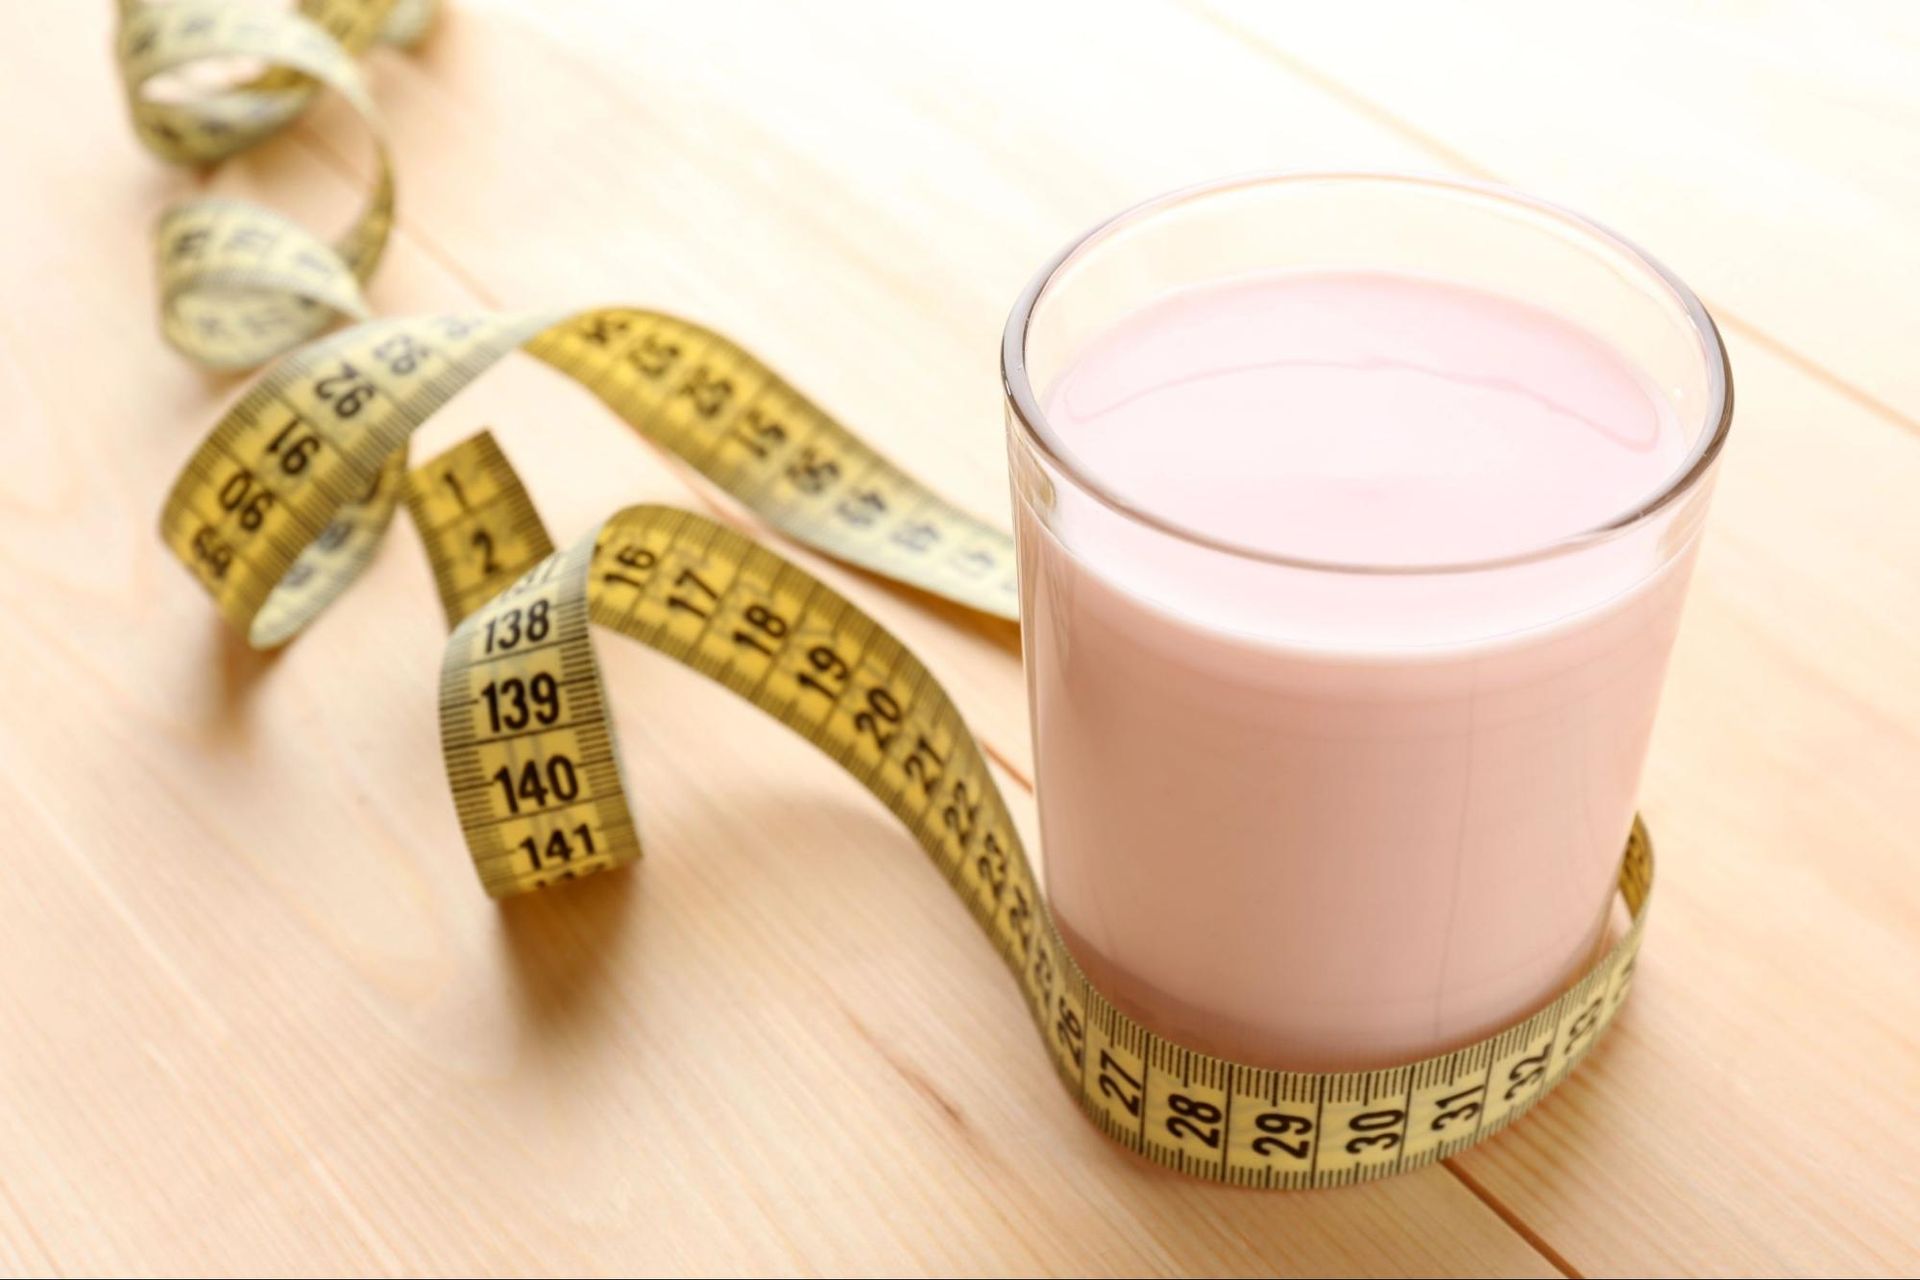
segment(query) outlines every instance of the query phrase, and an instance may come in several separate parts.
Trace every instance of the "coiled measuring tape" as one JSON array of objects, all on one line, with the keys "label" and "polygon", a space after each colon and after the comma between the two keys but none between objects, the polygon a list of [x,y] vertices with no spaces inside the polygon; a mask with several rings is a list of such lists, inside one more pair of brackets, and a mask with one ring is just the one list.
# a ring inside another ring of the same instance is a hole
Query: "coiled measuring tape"
[{"label": "coiled measuring tape", "polygon": [[[496,897],[534,890],[637,860],[641,850],[589,629],[597,621],[705,674],[815,743],[891,809],[934,861],[1013,971],[1058,1073],[1081,1108],[1115,1141],[1161,1164],[1222,1183],[1291,1188],[1342,1185],[1417,1167],[1471,1146],[1533,1107],[1592,1048],[1624,1002],[1644,925],[1653,861],[1645,830],[1636,820],[1618,879],[1632,921],[1617,942],[1557,1001],[1510,1027],[1457,1051],[1385,1070],[1330,1073],[1281,1072],[1195,1052],[1148,1030],[1092,987],[1064,945],[983,753],[947,694],[909,650],[864,612],[779,554],[710,519],[666,506],[629,507],[566,550],[555,551],[531,500],[498,446],[484,433],[409,472],[407,439],[455,391],[518,346],[586,385],[648,439],[676,454],[777,529],[843,560],[989,613],[1015,617],[1012,541],[915,482],[741,348],[709,330],[657,312],[610,307],[585,312],[372,320],[307,345],[275,366],[229,411],[193,456],[165,503],[162,536],[255,646],[283,643],[343,592],[369,560],[403,496],[422,537],[450,626],[440,685],[441,742],[455,807],[481,882]],[[196,336],[238,333],[262,299],[328,299],[290,292],[285,276],[212,276],[197,267],[179,310]],[[250,83],[298,95],[352,63],[345,55],[280,62]],[[234,7],[191,0],[155,26],[155,44],[127,55],[174,67],[181,46],[265,55],[266,42],[175,46],[167,35],[179,15]],[[391,4],[334,2],[307,8],[355,11],[361,37],[391,17]],[[225,253],[212,223],[190,257]]]},{"label": "coiled measuring tape", "polygon": [[[163,334],[182,353],[213,368],[248,368],[300,344],[344,319],[365,319],[370,314],[359,289],[382,257],[394,217],[395,184],[379,116],[352,57],[377,40],[410,45],[422,35],[434,14],[437,0],[302,0],[297,12],[230,0],[120,0],[118,59],[135,131],[150,151],[173,164],[214,164],[269,137],[297,119],[321,88],[331,88],[351,105],[367,125],[375,146],[375,177],[370,191],[349,228],[330,245],[291,219],[250,201],[212,197],[189,199],[167,210],[156,232]],[[196,93],[186,78],[195,67],[228,73]],[[232,75],[258,66],[260,72],[234,82]]]}]

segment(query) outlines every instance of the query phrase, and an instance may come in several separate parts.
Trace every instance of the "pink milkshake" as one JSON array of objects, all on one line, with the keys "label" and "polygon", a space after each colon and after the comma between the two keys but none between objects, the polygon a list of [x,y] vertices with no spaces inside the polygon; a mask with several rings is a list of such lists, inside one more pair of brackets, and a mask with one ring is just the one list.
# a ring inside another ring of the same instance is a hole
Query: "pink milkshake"
[{"label": "pink milkshake", "polygon": [[[1202,218],[1201,271],[1168,270],[1184,239],[1151,207],[1097,232],[1030,294],[1009,367],[1027,665],[1046,876],[1067,942],[1096,985],[1146,1024],[1191,1045],[1265,1065],[1316,1070],[1391,1064],[1468,1042],[1546,1003],[1591,959],[1600,941],[1700,523],[1727,399],[1717,339],[1689,295],[1622,244],[1557,212],[1484,191],[1387,179],[1281,179],[1278,203],[1248,202],[1248,184],[1163,201],[1174,215],[1222,198],[1256,214],[1243,259],[1219,252],[1238,217]],[[1358,251],[1346,229],[1327,258],[1259,255],[1259,223],[1316,215],[1314,183],[1333,204],[1387,194],[1380,255]],[[1556,298],[1545,251],[1609,257]],[[1529,287],[1484,269],[1503,233],[1536,270]],[[1442,250],[1475,215],[1490,220],[1457,258]],[[1439,233],[1418,223],[1421,198],[1443,199]],[[1438,242],[1408,264],[1406,239]],[[1649,358],[1649,335],[1674,343]]]}]

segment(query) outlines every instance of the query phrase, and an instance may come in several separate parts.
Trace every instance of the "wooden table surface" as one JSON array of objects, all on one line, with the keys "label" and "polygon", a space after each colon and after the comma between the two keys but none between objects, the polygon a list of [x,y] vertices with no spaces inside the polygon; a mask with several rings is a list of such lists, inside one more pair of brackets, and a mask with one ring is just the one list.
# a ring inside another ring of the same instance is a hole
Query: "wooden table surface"
[{"label": "wooden table surface", "polygon": [[[1496,1273],[1911,1272],[1920,1259],[1920,508],[1920,23],[1911,4],[1532,4],[1021,3],[756,5],[458,0],[422,49],[368,59],[400,165],[399,231],[370,297],[381,313],[601,300],[670,308],[729,332],[950,497],[1005,518],[997,334],[1013,296],[1043,257],[1104,213],[1173,185],[1255,168],[1389,168],[1472,174],[1536,190],[1627,231],[1696,285],[1727,332],[1740,408],[1644,788],[1663,870],[1635,996],[1609,1041],[1525,1123],[1445,1165],[1354,1190],[1286,1195],[1212,1189],[1124,1157],[1066,1102],[1001,966],[902,830],[827,761],[720,690],[628,644],[604,647],[651,856],[639,870],[497,908],[473,880],[440,773],[434,693],[443,629],[417,538],[401,529],[359,587],[285,654],[262,658],[235,641],[154,535],[163,491],[238,382],[193,370],[156,338],[147,235],[165,202],[197,187],[257,195],[325,229],[354,206],[368,165],[364,134],[337,102],[215,176],[168,171],[134,144],[110,60],[110,4],[7,5],[0,19],[0,300],[0,849],[0,1269],[11,1271],[640,1271]],[[574,386],[520,358],[465,394],[424,433],[423,452],[493,423],[562,538],[635,499],[715,503]],[[997,754],[1024,773],[1028,749],[1016,642],[823,567],[917,647]]]}]

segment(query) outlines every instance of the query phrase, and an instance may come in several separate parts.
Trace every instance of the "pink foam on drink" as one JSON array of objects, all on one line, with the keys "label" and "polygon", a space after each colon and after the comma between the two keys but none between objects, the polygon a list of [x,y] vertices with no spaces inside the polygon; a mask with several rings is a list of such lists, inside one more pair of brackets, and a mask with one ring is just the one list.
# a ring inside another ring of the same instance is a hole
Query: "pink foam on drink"
[{"label": "pink foam on drink", "polygon": [[1283,567],[1194,547],[1092,504],[1060,508],[1048,526],[1021,510],[1022,578],[1044,852],[1051,895],[1075,954],[1102,989],[1151,1025],[1204,1048],[1277,1066],[1317,1069],[1378,1065],[1461,1044],[1546,1002],[1590,959],[1601,934],[1693,550],[1627,536],[1563,557],[1526,557],[1630,512],[1659,493],[1681,468],[1689,444],[1667,401],[1615,350],[1563,318],[1471,288],[1375,272],[1254,276],[1173,293],[1095,337],[1044,394],[1048,419],[1077,469],[1131,506],[1209,540],[1292,560],[1426,567],[1521,557],[1525,563],[1481,572],[1370,574]]}]

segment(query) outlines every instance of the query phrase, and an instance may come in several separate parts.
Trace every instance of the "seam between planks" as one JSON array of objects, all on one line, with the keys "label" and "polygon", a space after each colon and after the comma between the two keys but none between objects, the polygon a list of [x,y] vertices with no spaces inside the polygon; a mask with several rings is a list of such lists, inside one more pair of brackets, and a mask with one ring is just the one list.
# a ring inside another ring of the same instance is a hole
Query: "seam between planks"
[{"label": "seam between planks", "polygon": [[1570,1280],[1584,1280],[1584,1275],[1528,1223],[1457,1164],[1454,1158],[1449,1157],[1440,1162],[1478,1199],[1526,1243]]}]

